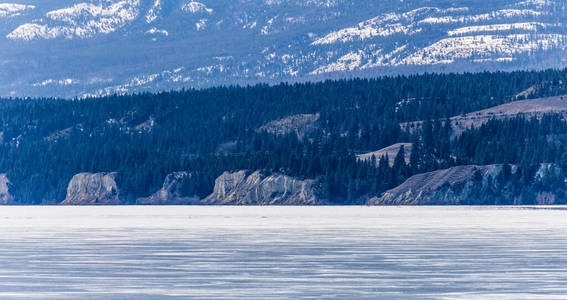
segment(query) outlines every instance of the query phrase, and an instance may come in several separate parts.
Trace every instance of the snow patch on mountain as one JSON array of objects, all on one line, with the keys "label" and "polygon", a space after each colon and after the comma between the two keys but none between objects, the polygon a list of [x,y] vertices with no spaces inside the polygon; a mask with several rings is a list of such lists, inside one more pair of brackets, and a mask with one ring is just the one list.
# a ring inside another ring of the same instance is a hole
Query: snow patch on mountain
[{"label": "snow patch on mountain", "polygon": [[37,87],[41,86],[54,85],[67,86],[65,85],[79,84],[80,82],[79,80],[70,78],[67,78],[65,79],[56,80],[52,79],[48,79],[41,82],[36,83],[32,84],[32,86]]},{"label": "snow patch on mountain", "polygon": [[[320,56],[319,65],[309,74],[316,75],[333,72],[348,72],[380,67],[417,66],[448,64],[463,60],[476,63],[484,63],[497,62],[502,63],[514,61],[521,55],[551,50],[567,51],[567,36],[564,24],[550,22],[551,10],[540,8],[551,3],[546,0],[528,0],[488,12],[478,8],[460,7],[449,8],[423,7],[403,13],[396,12],[386,13],[353,26],[334,31],[312,42],[313,49],[321,49],[317,46],[334,45],[338,50],[326,51],[326,58]],[[424,35],[429,35],[431,40],[429,45],[417,44],[412,41],[421,41]],[[397,40],[395,44],[389,43],[390,38]],[[337,46],[337,42],[345,46]]]},{"label": "snow patch on mountain", "polygon": [[543,15],[542,12],[530,9],[503,9],[487,13],[474,15],[470,15],[452,16],[454,15],[436,16],[428,17],[424,19],[419,21],[420,24],[440,24],[463,23],[472,23],[484,21],[490,21],[494,20],[518,17],[537,17]]},{"label": "snow patch on mountain", "polygon": [[97,90],[93,93],[86,93],[81,96],[81,98],[96,97],[101,97],[116,94],[122,95],[131,92],[133,89],[146,87],[152,83],[161,82],[187,82],[191,80],[190,77],[184,75],[183,72],[185,68],[183,67],[179,67],[174,69],[166,70],[157,73],[135,76],[128,80],[123,84],[112,86]]},{"label": "snow patch on mountain", "polygon": [[338,5],[340,1],[336,0],[308,0],[303,2],[305,6],[309,6],[328,7],[334,7]]},{"label": "snow patch on mountain", "polygon": [[274,21],[275,21],[281,16],[277,15],[268,20],[266,23],[266,25],[262,27],[261,32],[262,35],[270,35],[270,34],[275,32],[277,30],[274,30]]},{"label": "snow patch on mountain", "polygon": [[75,4],[74,6],[48,12],[46,15],[50,19],[69,23],[75,25],[81,25],[81,23],[91,23],[92,19],[101,18],[97,21],[100,23],[105,23],[112,24],[132,20],[137,16],[137,9],[140,3],[140,0],[125,0],[112,3],[106,5],[102,4],[83,3]]},{"label": "snow patch on mountain", "polygon": [[518,6],[523,6],[525,7],[534,6],[540,9],[550,6],[552,3],[552,1],[550,0],[527,0],[517,3]]},{"label": "snow patch on mountain", "polygon": [[378,36],[385,37],[400,33],[408,36],[421,31],[421,28],[416,28],[415,23],[412,22],[418,15],[430,13],[432,11],[440,11],[436,8],[424,7],[402,14],[390,13],[376,17],[360,23],[355,27],[350,27],[329,33],[325,37],[318,39],[311,44],[316,45],[332,44],[338,42],[350,42],[356,40],[362,40]]},{"label": "snow patch on mountain", "polygon": [[356,69],[361,66],[363,53],[362,51],[354,52],[352,51],[338,59],[338,61],[329,65],[321,67],[311,73],[314,74],[320,74],[332,72],[347,71],[351,71]]},{"label": "snow patch on mountain", "polygon": [[352,51],[343,56],[333,63],[326,65],[320,67],[310,73],[312,75],[317,75],[334,72],[353,71],[358,69],[362,70],[379,67],[390,66],[396,66],[401,65],[404,58],[403,54],[407,51],[409,45],[403,45],[393,50],[388,52],[381,49],[376,49],[374,45],[370,45],[355,52]]},{"label": "snow patch on mountain", "polygon": [[137,17],[139,13],[140,0],[124,0],[115,2],[100,2],[100,4],[86,3],[78,3],[73,6],[48,12],[45,16],[50,20],[65,24],[52,26],[47,24],[29,23],[23,24],[7,35],[8,39],[19,40],[50,39],[62,37],[69,39],[76,37],[81,38],[91,37],[97,34],[107,34],[115,31]]},{"label": "snow patch on mountain", "polygon": [[476,63],[501,62],[512,62],[520,55],[536,51],[545,51],[553,49],[567,49],[567,35],[555,34],[508,34],[506,35],[482,35],[453,37],[442,39],[426,47],[413,50],[406,45],[401,46],[392,51],[387,52],[370,44],[358,50],[349,52],[332,63],[317,68],[309,74],[315,75],[334,72],[342,72],[383,67],[436,65],[453,63],[459,60],[469,60]]},{"label": "snow patch on mountain", "polygon": [[204,13],[211,14],[213,13],[213,9],[208,8],[205,4],[199,2],[193,1],[190,2],[185,4],[180,8],[184,11],[196,14]]},{"label": "snow patch on mountain", "polygon": [[149,23],[147,24],[154,22],[158,17],[159,13],[160,13],[162,8],[161,4],[161,0],[155,0],[155,1],[152,6],[148,12],[145,17],[146,23]]},{"label": "snow patch on mountain", "polygon": [[226,71],[226,69],[224,65],[220,64],[215,64],[217,65],[212,65],[200,67],[196,69],[196,71],[210,75],[214,73],[215,72],[219,72],[221,73]]},{"label": "snow patch on mountain", "polygon": [[52,39],[57,37],[60,33],[60,29],[55,28],[51,29],[46,25],[42,25],[30,23],[26,23],[18,27],[13,31],[6,36],[7,38],[15,40],[20,40],[29,41],[40,37],[46,39]]},{"label": "snow patch on mountain", "polygon": [[0,18],[5,17],[13,17],[22,15],[26,10],[30,10],[35,8],[35,6],[33,5],[27,5],[11,3],[0,3]]},{"label": "snow patch on mountain", "polygon": [[359,68],[361,69],[367,69],[385,66],[390,66],[388,65],[395,66],[400,65],[403,58],[401,54],[405,52],[408,48],[408,45],[403,45],[391,51],[383,54],[381,50],[378,50],[369,57],[367,56],[366,58],[368,62],[364,65]]},{"label": "snow patch on mountain", "polygon": [[170,33],[166,30],[162,30],[155,27],[152,28],[146,31],[146,34],[160,34],[164,36],[168,36],[169,34]]},{"label": "snow patch on mountain", "polygon": [[527,53],[533,50],[547,50],[558,47],[564,48],[567,44],[567,36],[558,34],[542,34],[538,35],[522,34],[513,34],[509,35],[483,35],[447,38],[439,41],[416,52],[402,61],[403,64],[415,65],[446,64],[456,61],[454,60],[472,58],[479,55],[486,58],[497,58],[502,56],[513,57],[518,54]]},{"label": "snow patch on mountain", "polygon": [[539,22],[524,22],[522,23],[502,24],[484,25],[463,27],[452,30],[447,33],[451,36],[456,36],[474,33],[483,32],[508,31],[515,30],[519,30],[535,32],[539,29],[543,29],[554,26],[551,24],[546,24]]},{"label": "snow patch on mountain", "polygon": [[201,31],[206,29],[207,25],[208,19],[204,18],[205,19],[201,19],[196,23],[195,24],[195,28],[197,31]]}]

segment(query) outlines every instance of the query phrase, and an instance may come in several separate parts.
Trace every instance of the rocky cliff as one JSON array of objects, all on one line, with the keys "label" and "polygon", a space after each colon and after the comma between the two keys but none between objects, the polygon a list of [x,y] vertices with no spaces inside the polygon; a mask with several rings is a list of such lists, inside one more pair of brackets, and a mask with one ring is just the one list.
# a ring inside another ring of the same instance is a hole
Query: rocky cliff
[{"label": "rocky cliff", "polygon": [[542,164],[532,177],[528,180],[523,179],[525,175],[519,174],[517,166],[492,165],[480,166],[460,166],[416,175],[411,177],[401,185],[384,193],[379,197],[375,197],[368,200],[367,204],[372,205],[473,205],[496,204],[564,204],[567,200],[567,180],[561,167],[553,164]]},{"label": "rocky cliff", "polygon": [[74,176],[69,183],[65,200],[60,204],[65,205],[116,205],[121,203],[119,196],[119,190],[116,181],[116,177],[117,173],[81,173]]},{"label": "rocky cliff", "polygon": [[276,135],[284,135],[292,133],[295,133],[300,140],[307,134],[317,128],[317,123],[320,118],[320,114],[319,113],[315,114],[306,114],[294,115],[290,116],[277,120],[272,121],[267,123],[260,127],[257,131],[260,132],[264,131],[265,132]]},{"label": "rocky cliff", "polygon": [[13,201],[13,197],[10,193],[9,190],[9,186],[10,182],[6,174],[0,174],[0,205],[4,205],[11,204]]},{"label": "rocky cliff", "polygon": [[240,171],[239,172],[231,173],[226,172],[216,179],[213,193],[202,201],[204,204],[215,205],[318,205],[326,203],[317,197],[315,192],[316,184],[314,180],[299,180],[288,176],[277,174],[266,176],[259,171],[254,172]]},{"label": "rocky cliff", "polygon": [[164,181],[163,187],[155,193],[148,197],[144,198],[140,198],[137,200],[137,204],[150,205],[172,205],[195,204],[199,201],[198,197],[187,197],[183,192],[183,186],[186,182],[186,181],[191,179],[191,174],[184,172],[175,172],[168,175]]}]

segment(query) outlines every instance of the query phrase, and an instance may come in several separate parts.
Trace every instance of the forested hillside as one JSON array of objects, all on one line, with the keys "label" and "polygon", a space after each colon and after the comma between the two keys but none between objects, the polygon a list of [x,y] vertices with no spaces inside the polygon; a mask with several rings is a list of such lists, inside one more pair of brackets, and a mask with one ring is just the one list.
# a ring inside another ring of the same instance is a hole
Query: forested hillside
[{"label": "forested hillside", "polygon": [[[64,199],[69,180],[79,172],[116,172],[124,203],[134,203],[160,189],[167,174],[184,170],[192,177],[183,186],[182,193],[203,199],[213,191],[214,180],[225,171],[252,170],[284,174],[297,178],[316,180],[319,196],[337,204],[358,204],[400,184],[414,174],[468,164],[515,164],[519,169],[517,175],[529,180],[540,163],[554,163],[567,167],[567,123],[563,114],[549,114],[535,118],[520,115],[507,120],[492,120],[479,127],[454,136],[448,118],[518,100],[567,94],[567,70],[551,70],[538,72],[489,73],[403,76],[272,86],[226,87],[78,100],[46,99],[1,99],[0,104],[0,173],[6,173],[10,181],[9,188],[16,204],[56,204]],[[377,157],[364,161],[357,160],[355,155],[375,151],[400,142],[413,144],[408,164],[401,149],[395,157]],[[413,130],[402,130],[400,123],[423,120],[422,126]],[[280,130],[272,129],[282,123]]]}]

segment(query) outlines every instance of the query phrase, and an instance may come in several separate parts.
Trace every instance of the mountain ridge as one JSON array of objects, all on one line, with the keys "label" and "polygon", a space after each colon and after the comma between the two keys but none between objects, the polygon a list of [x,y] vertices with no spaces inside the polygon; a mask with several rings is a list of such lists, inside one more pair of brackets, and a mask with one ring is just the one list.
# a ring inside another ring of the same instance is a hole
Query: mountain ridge
[{"label": "mountain ridge", "polygon": [[0,69],[0,96],[36,96],[85,97],[187,88],[199,88],[219,85],[315,81],[326,79],[430,72],[450,72],[558,68],[566,66],[567,32],[566,26],[567,4],[555,1],[539,0],[528,1],[508,0],[483,5],[467,0],[403,1],[389,0],[380,2],[331,0],[325,1],[254,1],[240,0],[228,3],[216,0],[189,1],[179,0],[164,2],[160,0],[48,1],[32,4],[22,0],[11,0],[0,4]]}]

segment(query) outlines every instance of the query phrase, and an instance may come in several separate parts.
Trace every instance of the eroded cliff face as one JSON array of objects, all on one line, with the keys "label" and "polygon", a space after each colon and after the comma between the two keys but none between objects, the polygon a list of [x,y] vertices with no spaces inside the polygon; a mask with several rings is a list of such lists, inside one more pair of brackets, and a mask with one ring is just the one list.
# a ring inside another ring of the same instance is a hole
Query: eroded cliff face
[{"label": "eroded cliff face", "polygon": [[199,201],[198,197],[188,197],[183,194],[183,185],[187,180],[191,180],[191,174],[184,172],[175,172],[168,175],[164,181],[163,187],[155,193],[148,197],[144,198],[140,198],[137,200],[137,204],[150,205],[174,205],[193,204],[197,204]]},{"label": "eroded cliff face", "polygon": [[320,113],[314,114],[306,114],[294,115],[290,116],[277,120],[272,121],[267,123],[260,127],[257,131],[259,132],[263,131],[271,134],[278,135],[285,135],[290,133],[294,133],[297,135],[298,139],[302,140],[306,134],[310,133],[317,128],[317,123],[320,118]]},{"label": "eroded cliff face", "polygon": [[65,205],[114,205],[121,204],[119,196],[119,190],[116,181],[116,177],[117,173],[82,173],[74,175],[69,183],[65,200],[60,204]]},{"label": "eroded cliff face", "polygon": [[10,182],[6,174],[0,174],[0,205],[5,205],[12,204],[13,200],[13,196],[10,194],[9,190],[9,186]]},{"label": "eroded cliff face", "polygon": [[[367,205],[474,205],[497,204],[537,204],[541,205],[556,204],[564,204],[567,200],[567,180],[561,167],[553,164],[542,164],[528,184],[513,183],[510,178],[519,170],[517,166],[492,165],[480,166],[460,166],[416,175],[411,177],[399,186],[384,193],[379,197],[372,198],[367,201]],[[543,190],[539,187],[547,187]]]},{"label": "eroded cliff face", "polygon": [[326,202],[316,196],[316,183],[312,180],[300,180],[285,175],[275,174],[267,176],[263,175],[260,171],[253,172],[243,171],[231,173],[226,172],[216,179],[213,193],[202,201],[202,203],[212,205],[319,205],[324,204]]}]

